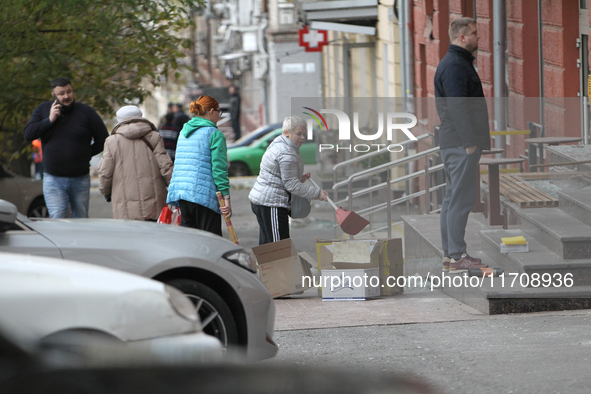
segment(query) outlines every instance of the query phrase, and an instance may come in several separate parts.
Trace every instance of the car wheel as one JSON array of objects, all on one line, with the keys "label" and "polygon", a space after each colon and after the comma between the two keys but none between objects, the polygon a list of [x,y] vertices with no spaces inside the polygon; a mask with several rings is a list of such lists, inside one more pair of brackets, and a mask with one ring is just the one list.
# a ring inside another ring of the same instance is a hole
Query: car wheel
[{"label": "car wheel", "polygon": [[233,177],[248,176],[250,175],[250,171],[248,167],[245,163],[241,162],[231,162],[228,169],[228,173],[229,177]]},{"label": "car wheel", "polygon": [[213,290],[209,287],[193,280],[183,279],[174,279],[166,283],[178,289],[187,295],[195,305],[200,318],[203,331],[207,334],[218,338],[224,346],[238,344],[238,336],[236,323],[229,308],[222,298]]},{"label": "car wheel", "polygon": [[48,210],[46,206],[45,201],[43,197],[37,197],[31,204],[28,210],[27,216],[30,217],[44,218],[48,218],[49,216]]}]

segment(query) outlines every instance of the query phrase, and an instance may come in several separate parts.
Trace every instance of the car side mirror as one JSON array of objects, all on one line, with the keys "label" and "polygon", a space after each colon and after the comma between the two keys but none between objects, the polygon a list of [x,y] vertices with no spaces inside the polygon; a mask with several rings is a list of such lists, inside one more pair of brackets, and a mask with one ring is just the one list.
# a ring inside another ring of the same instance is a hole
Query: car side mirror
[{"label": "car side mirror", "polygon": [[266,149],[268,148],[269,144],[269,142],[268,141],[264,141],[260,143],[258,147],[259,147],[259,149],[267,150]]},{"label": "car side mirror", "polygon": [[13,227],[16,221],[17,213],[17,209],[15,205],[9,202],[4,200],[0,200],[0,232],[6,231],[10,228]]}]

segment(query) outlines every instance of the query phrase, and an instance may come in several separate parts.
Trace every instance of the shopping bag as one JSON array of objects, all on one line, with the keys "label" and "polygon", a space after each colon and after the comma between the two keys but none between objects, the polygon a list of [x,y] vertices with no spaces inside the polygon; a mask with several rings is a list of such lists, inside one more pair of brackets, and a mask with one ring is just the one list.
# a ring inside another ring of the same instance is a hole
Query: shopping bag
[{"label": "shopping bag", "polygon": [[180,208],[176,207],[173,207],[172,210],[171,220],[171,224],[175,225],[180,226],[181,222],[181,215]]},{"label": "shopping bag", "polygon": [[306,198],[291,194],[291,208],[290,217],[295,219],[298,218],[306,218],[310,214],[311,208],[310,200]]},{"label": "shopping bag", "polygon": [[169,224],[180,225],[181,221],[181,216],[180,209],[173,206],[165,205],[162,210],[157,221],[158,223]]},{"label": "shopping bag", "polygon": [[169,224],[172,222],[172,211],[168,206],[164,206],[161,212],[157,221],[158,223]]}]

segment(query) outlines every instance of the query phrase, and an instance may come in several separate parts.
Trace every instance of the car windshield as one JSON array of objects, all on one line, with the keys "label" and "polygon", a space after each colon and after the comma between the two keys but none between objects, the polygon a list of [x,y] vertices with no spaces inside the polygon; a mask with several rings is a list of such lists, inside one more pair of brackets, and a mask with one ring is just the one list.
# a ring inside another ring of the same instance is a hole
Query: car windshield
[{"label": "car windshield", "polygon": [[269,145],[280,133],[281,135],[281,129],[277,129],[264,135],[260,138],[257,139],[250,144],[250,146],[256,146],[260,144],[260,143],[264,141],[268,141]]},{"label": "car windshield", "polygon": [[237,140],[232,143],[233,144],[239,144],[248,140],[251,140],[256,137],[257,134],[269,127],[266,125],[258,128],[241,137]]},{"label": "car windshield", "polygon": [[280,123],[273,123],[275,124],[265,125],[260,127],[236,140],[228,145],[229,148],[233,147],[250,145],[252,142],[259,138],[266,136],[270,132],[278,128],[281,128],[282,124]]}]

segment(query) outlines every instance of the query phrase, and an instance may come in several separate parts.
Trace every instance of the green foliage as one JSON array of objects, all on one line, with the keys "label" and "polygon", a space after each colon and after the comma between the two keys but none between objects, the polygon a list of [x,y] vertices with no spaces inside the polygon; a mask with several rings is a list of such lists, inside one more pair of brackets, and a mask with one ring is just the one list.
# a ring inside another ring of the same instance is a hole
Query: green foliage
[{"label": "green foliage", "polygon": [[[143,100],[149,93],[140,83],[147,81],[156,86],[160,84],[179,67],[177,59],[184,56],[183,49],[192,43],[182,36],[191,23],[190,10],[203,5],[201,0],[3,0],[0,17],[0,116],[0,143],[15,139],[5,134],[22,133],[23,128],[35,107],[44,101],[51,99],[50,80],[61,76],[71,78],[77,101],[82,101],[92,106],[104,116],[111,115],[118,106],[134,99]],[[9,152],[3,151],[5,160]],[[14,152],[22,147],[16,146]]]}]

